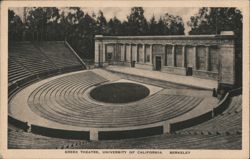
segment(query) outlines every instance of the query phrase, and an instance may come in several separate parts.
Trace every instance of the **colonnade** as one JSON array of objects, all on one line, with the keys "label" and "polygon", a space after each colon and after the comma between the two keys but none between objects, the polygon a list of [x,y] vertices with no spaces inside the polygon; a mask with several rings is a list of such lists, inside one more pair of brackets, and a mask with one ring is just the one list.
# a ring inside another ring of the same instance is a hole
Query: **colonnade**
[{"label": "colonnade", "polygon": [[[219,34],[213,35],[190,35],[182,36],[184,35],[158,36],[111,36],[95,35],[95,66],[100,67],[105,67],[109,65],[117,65],[130,66],[142,69],[159,71],[172,74],[185,75],[191,75],[196,77],[215,80],[219,80],[221,83],[225,83],[231,85],[235,85],[235,56],[236,52],[234,39],[236,38],[232,31],[223,31]],[[105,49],[110,45],[112,46],[110,50]],[[108,54],[110,59],[106,58]]]},{"label": "colonnade", "polygon": [[[211,62],[211,56],[210,52],[211,48],[216,48],[212,45],[195,45],[173,44],[144,44],[138,43],[140,44],[130,43],[105,43],[105,56],[107,56],[107,46],[114,46],[113,53],[113,58],[109,59],[104,57],[105,61],[110,60],[124,62],[128,62],[135,61],[139,64],[149,64],[154,65],[155,62],[154,59],[155,56],[161,56],[162,60],[162,67],[180,67],[184,68],[191,67],[195,70],[211,71],[219,71],[215,69],[211,70],[211,64],[216,65],[212,68],[216,68],[218,66],[218,57],[215,57],[215,61]],[[170,54],[165,48],[170,47],[171,49],[171,57],[166,54]],[[192,52],[187,52],[187,48],[192,48]],[[177,47],[179,47],[180,52],[178,52]],[[172,61],[168,63],[168,58]],[[193,55],[187,55],[191,53]],[[155,46],[155,50],[153,49]]]}]

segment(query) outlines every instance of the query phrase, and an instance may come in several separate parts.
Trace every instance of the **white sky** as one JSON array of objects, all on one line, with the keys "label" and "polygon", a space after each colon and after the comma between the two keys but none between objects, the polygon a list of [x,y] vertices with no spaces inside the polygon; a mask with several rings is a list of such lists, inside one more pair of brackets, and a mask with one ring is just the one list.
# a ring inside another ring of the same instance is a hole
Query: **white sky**
[{"label": "white sky", "polygon": [[[187,34],[190,29],[187,25],[188,20],[189,22],[190,17],[198,13],[199,8],[176,8],[159,7],[155,8],[143,7],[144,11],[144,15],[148,21],[152,16],[153,15],[155,15],[156,19],[158,20],[160,16],[165,15],[163,14],[168,13],[177,16],[177,15],[182,17],[184,23],[185,29],[185,33]],[[130,13],[131,8],[123,8],[119,7],[113,8],[115,7],[97,8],[99,7],[91,8],[87,8],[83,7],[82,10],[83,8],[84,13],[88,12],[91,16],[93,12],[97,14],[99,10],[103,11],[105,18],[106,16],[107,21],[115,16],[121,21],[126,20],[126,18]],[[23,12],[23,8],[9,8],[12,9],[19,15],[22,16]]]}]

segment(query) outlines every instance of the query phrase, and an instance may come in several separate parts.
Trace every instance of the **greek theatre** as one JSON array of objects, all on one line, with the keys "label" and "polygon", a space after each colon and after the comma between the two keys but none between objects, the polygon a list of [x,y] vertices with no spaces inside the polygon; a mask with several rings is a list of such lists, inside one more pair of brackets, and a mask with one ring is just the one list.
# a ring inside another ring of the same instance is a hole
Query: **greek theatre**
[{"label": "greek theatre", "polygon": [[95,65],[98,67],[104,67],[110,65],[119,65],[155,71],[158,71],[186,76],[191,76],[208,79],[217,80],[221,83],[229,85],[235,85],[235,50],[234,33],[230,31],[225,31],[217,35],[192,35],[186,36],[182,35],[172,36],[109,36],[95,35]]}]

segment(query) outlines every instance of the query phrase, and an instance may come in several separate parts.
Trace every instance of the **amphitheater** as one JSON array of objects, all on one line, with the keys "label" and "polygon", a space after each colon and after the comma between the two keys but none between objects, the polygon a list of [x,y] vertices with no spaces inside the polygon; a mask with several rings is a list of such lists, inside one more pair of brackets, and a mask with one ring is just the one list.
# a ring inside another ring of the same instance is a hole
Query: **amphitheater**
[{"label": "amphitheater", "polygon": [[67,42],[59,41],[52,42],[18,42],[9,44],[8,71],[8,94],[9,98],[8,111],[8,149],[15,149],[139,149],[235,149],[242,149],[242,101],[241,88],[232,89],[219,98],[214,97],[213,90],[218,84],[212,80],[188,77],[184,80],[183,76],[166,74],[133,68],[113,65],[100,68],[89,68],[74,51]]}]

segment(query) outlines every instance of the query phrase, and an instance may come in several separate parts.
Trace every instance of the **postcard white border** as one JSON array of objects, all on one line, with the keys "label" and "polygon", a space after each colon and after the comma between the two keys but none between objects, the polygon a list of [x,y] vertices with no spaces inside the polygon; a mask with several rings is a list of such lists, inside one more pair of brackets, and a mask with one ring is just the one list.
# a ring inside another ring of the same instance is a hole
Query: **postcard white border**
[{"label": "postcard white border", "polygon": [[[0,103],[1,101],[0,110],[0,157],[13,159],[16,158],[87,158],[150,158],[222,158],[249,158],[249,6],[249,1],[245,0],[240,1],[230,0],[216,1],[212,0],[208,1],[200,1],[202,0],[191,1],[187,0],[183,1],[155,1],[151,0],[141,1],[120,1],[116,0],[110,1],[73,1],[59,0],[57,1],[6,1],[0,2],[1,6],[1,21],[0,25],[1,33],[1,40],[0,47],[1,51],[0,58],[0,76],[1,74],[0,86],[1,90],[0,95]],[[31,149],[13,150],[7,149],[7,106],[8,101],[7,88],[8,83],[7,76],[7,64],[8,58],[7,54],[8,30],[8,7],[31,7],[35,6],[39,6],[43,7],[47,6],[66,7],[72,6],[89,7],[131,7],[135,6],[150,7],[236,7],[241,9],[243,16],[243,111],[242,150],[202,150],[198,149],[192,150],[180,150],[183,151],[188,151],[191,153],[186,155],[182,154],[174,155],[170,154],[170,151],[176,151],[176,149],[161,149],[163,154],[158,155],[154,154],[153,155],[147,154],[138,154],[114,155],[116,154],[109,155],[97,154],[99,155],[82,153],[74,154],[66,154],[64,150],[37,150]]]}]

